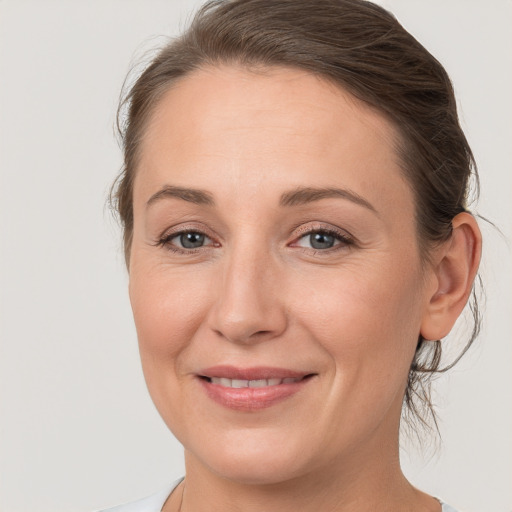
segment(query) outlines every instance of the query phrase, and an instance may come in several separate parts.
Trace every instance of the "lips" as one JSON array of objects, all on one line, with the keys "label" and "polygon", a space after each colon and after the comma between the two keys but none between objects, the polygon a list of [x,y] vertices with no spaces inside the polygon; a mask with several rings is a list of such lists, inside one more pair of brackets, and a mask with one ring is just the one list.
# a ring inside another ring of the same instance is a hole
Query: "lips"
[{"label": "lips", "polygon": [[265,367],[239,368],[231,366],[217,366],[202,370],[198,376],[203,388],[210,399],[223,406],[233,410],[249,412],[266,408],[290,398],[301,390],[311,379],[316,374],[312,373],[302,372],[281,368]]}]

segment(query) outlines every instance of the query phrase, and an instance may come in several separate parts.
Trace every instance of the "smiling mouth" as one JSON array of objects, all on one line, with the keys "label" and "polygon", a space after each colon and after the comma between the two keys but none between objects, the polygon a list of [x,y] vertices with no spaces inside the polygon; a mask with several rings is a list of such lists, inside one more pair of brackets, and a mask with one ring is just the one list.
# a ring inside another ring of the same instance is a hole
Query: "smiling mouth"
[{"label": "smiling mouth", "polygon": [[277,386],[285,384],[293,384],[312,377],[315,374],[309,374],[302,377],[271,378],[267,379],[256,379],[252,380],[238,379],[234,379],[223,377],[212,377],[200,376],[204,379],[212,384],[221,386],[227,388],[239,389],[244,388],[262,388],[272,386]]},{"label": "smiling mouth", "polygon": [[291,398],[305,388],[319,374],[301,372],[285,369],[263,367],[242,369],[230,366],[217,366],[205,370],[197,375],[207,396],[212,400],[225,408],[244,413],[262,410]]}]

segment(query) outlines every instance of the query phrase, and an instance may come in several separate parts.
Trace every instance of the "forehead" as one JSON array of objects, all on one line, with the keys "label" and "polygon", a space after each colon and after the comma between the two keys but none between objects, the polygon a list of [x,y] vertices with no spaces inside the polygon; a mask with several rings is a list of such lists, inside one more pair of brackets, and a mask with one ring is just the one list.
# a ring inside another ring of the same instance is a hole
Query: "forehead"
[{"label": "forehead", "polygon": [[271,182],[274,188],[301,186],[342,186],[382,203],[396,204],[397,194],[412,202],[412,196],[408,186],[403,179],[396,151],[397,132],[391,123],[381,114],[339,87],[304,71],[286,68],[270,68],[253,71],[236,67],[226,67],[200,69],[181,79],[167,91],[156,106],[144,133],[135,189],[147,197],[154,189],[172,181],[181,186],[191,186],[212,189],[221,193],[224,185],[226,193],[254,191]]}]

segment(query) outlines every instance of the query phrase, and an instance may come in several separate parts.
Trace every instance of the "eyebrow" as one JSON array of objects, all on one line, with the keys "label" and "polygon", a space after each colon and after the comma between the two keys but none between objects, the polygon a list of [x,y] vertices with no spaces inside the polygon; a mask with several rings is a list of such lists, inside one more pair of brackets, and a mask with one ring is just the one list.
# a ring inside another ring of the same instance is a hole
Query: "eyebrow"
[{"label": "eyebrow", "polygon": [[156,201],[166,198],[176,198],[199,205],[214,206],[214,201],[213,196],[208,192],[197,189],[187,188],[169,185],[166,185],[161,189],[150,197],[145,206],[148,207]]},{"label": "eyebrow", "polygon": [[300,187],[292,191],[282,194],[280,201],[281,206],[291,206],[302,205],[328,198],[340,198],[348,200],[360,206],[364,207],[378,215],[377,211],[373,205],[365,199],[356,193],[347,189],[335,188],[324,188]]},{"label": "eyebrow", "polygon": [[[348,200],[373,212],[378,215],[378,213],[371,203],[356,193],[347,189],[333,188],[299,187],[291,191],[283,193],[280,198],[280,205],[286,207],[302,205],[328,198],[340,198]],[[147,207],[159,200],[166,198],[176,198],[199,205],[214,206],[215,202],[212,194],[204,190],[174,186],[172,185],[166,185],[150,197],[146,204]]]}]

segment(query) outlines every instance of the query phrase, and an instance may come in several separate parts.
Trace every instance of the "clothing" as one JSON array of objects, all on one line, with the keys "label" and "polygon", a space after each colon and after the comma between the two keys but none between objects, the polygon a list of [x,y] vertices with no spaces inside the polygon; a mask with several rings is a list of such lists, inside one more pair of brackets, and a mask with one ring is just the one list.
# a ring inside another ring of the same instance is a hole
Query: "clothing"
[{"label": "clothing", "polygon": [[[174,482],[167,488],[154,495],[142,499],[137,501],[107,509],[97,512],[161,512],[163,505],[172,492],[183,480],[183,477]],[[458,512],[454,509],[440,500],[442,507],[442,512]]]},{"label": "clothing", "polygon": [[180,478],[174,482],[167,488],[155,494],[137,501],[121,505],[111,508],[99,511],[97,512],[161,512],[163,505],[174,489],[182,482],[183,478]]}]

